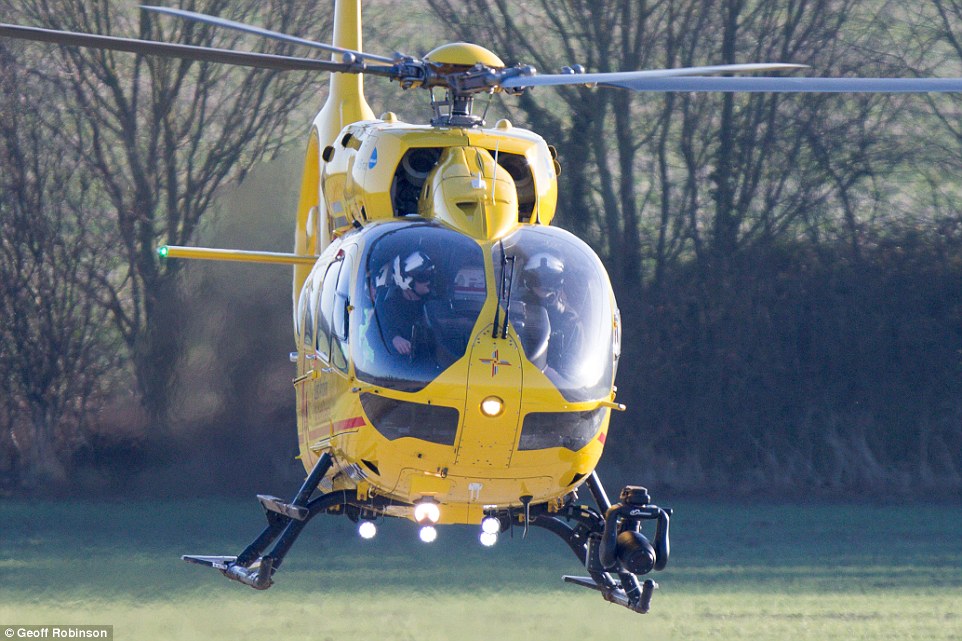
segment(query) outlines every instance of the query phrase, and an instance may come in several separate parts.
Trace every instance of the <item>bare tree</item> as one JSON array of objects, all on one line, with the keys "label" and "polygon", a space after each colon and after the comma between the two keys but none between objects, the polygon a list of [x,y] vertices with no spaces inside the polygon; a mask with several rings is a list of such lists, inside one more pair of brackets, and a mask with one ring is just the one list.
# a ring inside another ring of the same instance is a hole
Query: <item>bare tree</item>
[{"label": "bare tree", "polygon": [[[605,252],[615,281],[632,283],[639,280],[642,261],[639,241],[639,202],[647,197],[635,181],[634,169],[642,143],[658,129],[659,115],[637,111],[638,98],[630,92],[565,87],[527,92],[513,108],[514,100],[505,102],[524,123],[558,147],[564,172],[560,185],[558,221]],[[662,28],[666,3],[658,1],[617,0],[564,2],[557,0],[539,0],[522,7],[499,0],[477,2],[468,7],[450,0],[427,0],[438,17],[461,38],[479,41],[493,49],[509,63],[525,62],[551,74],[566,65],[581,64],[591,71],[621,71],[651,66],[656,33]]]},{"label": "bare tree", "polygon": [[[300,72],[278,73],[88,49],[47,47],[38,72],[67,90],[57,105],[38,105],[37,109],[63,109],[74,115],[74,122],[59,134],[80,155],[80,169],[93,176],[116,224],[119,244],[103,249],[123,256],[123,268],[99,281],[94,292],[108,310],[133,359],[138,384],[154,431],[166,428],[171,401],[171,383],[179,354],[180,328],[176,262],[160,263],[156,254],[158,244],[187,244],[221,186],[241,179],[254,163],[278,150],[287,139],[290,114],[300,105],[316,106],[319,79]],[[14,3],[4,0],[7,17],[48,27],[110,35],[139,36],[176,42],[232,48],[242,42],[242,36],[196,23],[141,16],[139,25],[123,4],[104,0],[27,0]],[[184,8],[256,23],[285,32],[321,39],[329,32],[329,10],[306,0],[242,1],[178,2]],[[283,52],[286,47],[259,40],[258,51]]]},{"label": "bare tree", "polygon": [[[824,96],[666,94],[659,96],[569,87],[557,92],[558,100],[543,90],[524,96],[517,106],[530,125],[560,147],[565,172],[561,182],[560,222],[593,242],[604,253],[614,280],[629,287],[651,275],[657,286],[666,265],[680,257],[697,256],[707,271],[751,243],[799,229],[818,229],[826,220],[811,221],[813,214],[835,210],[821,204],[837,198],[848,204],[846,230],[858,228],[856,191],[893,162],[880,156],[882,124],[893,119],[888,97],[852,99]],[[594,72],[759,61],[806,63],[823,76],[864,73],[866,62],[879,69],[879,52],[867,61],[860,43],[873,37],[873,20],[865,3],[858,0],[816,0],[801,3],[691,0],[605,0],[600,2],[536,1],[521,8],[501,0],[482,0],[468,8],[448,0],[428,0],[438,16],[460,36],[489,43],[510,62],[531,62],[548,72],[578,61]],[[645,273],[641,265],[654,265],[653,273]]]},{"label": "bare tree", "polygon": [[30,486],[65,480],[68,460],[83,444],[90,411],[98,406],[108,372],[118,362],[105,312],[87,293],[92,282],[105,276],[115,264],[101,249],[110,236],[108,223],[92,205],[95,201],[91,181],[76,174],[82,162],[75,150],[57,141],[58,132],[70,126],[58,111],[42,116],[28,106],[51,102],[52,86],[39,81],[0,48],[0,198],[0,401],[7,446],[15,449],[18,482]]},{"label": "bare tree", "polygon": [[[929,95],[924,110],[920,110],[913,122],[912,134],[926,142],[916,147],[918,151],[915,169],[925,180],[928,202],[918,203],[919,208],[929,212],[945,224],[956,226],[962,224],[962,193],[956,179],[962,169],[962,100],[957,96],[937,96]],[[957,0],[929,0],[920,6],[914,17],[912,42],[900,50],[907,66],[920,75],[931,75],[945,69],[956,75],[962,70],[962,3]]]}]

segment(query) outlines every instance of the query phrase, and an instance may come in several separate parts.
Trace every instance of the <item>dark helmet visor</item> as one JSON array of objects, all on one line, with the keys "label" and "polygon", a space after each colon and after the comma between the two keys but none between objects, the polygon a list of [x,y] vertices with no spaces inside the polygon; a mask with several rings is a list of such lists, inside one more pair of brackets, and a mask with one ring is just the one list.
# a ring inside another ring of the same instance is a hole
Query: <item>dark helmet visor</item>
[{"label": "dark helmet visor", "polygon": [[532,288],[540,288],[552,290],[561,289],[564,283],[564,274],[553,270],[539,270],[529,270],[526,274],[526,281],[528,286]]}]

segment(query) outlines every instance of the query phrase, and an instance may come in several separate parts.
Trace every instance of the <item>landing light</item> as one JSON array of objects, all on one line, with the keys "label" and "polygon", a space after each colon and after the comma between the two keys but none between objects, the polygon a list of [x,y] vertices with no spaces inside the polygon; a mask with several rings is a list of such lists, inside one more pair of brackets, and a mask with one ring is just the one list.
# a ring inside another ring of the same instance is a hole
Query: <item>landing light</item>
[{"label": "landing light", "polygon": [[415,521],[422,525],[434,524],[438,522],[440,518],[440,509],[436,503],[429,501],[423,501],[415,505],[414,512]]},{"label": "landing light", "polygon": [[437,531],[435,527],[429,525],[421,528],[419,532],[419,536],[422,542],[427,543],[431,543],[435,541],[437,537]]},{"label": "landing light", "polygon": [[499,519],[495,517],[490,516],[484,518],[481,523],[481,528],[484,533],[497,535],[501,530],[501,523]]},{"label": "landing light", "polygon": [[485,416],[492,417],[497,417],[503,412],[504,406],[504,402],[499,398],[494,396],[490,396],[481,401],[481,411]]},{"label": "landing light", "polygon": [[497,533],[482,532],[479,537],[480,543],[486,547],[492,547],[497,543],[498,537]]},{"label": "landing light", "polygon": [[358,532],[361,538],[368,540],[374,538],[377,532],[377,528],[374,522],[365,520],[360,523],[358,528]]}]

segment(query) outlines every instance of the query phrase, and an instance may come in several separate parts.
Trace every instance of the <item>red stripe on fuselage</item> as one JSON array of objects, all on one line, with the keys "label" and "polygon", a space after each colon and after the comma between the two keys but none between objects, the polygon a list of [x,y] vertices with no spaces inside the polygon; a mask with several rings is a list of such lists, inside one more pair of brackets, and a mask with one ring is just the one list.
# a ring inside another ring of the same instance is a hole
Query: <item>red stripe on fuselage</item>
[{"label": "red stripe on fuselage", "polygon": [[334,434],[353,429],[359,428],[364,426],[365,422],[363,417],[356,417],[339,421],[338,421],[333,424],[332,430]]}]

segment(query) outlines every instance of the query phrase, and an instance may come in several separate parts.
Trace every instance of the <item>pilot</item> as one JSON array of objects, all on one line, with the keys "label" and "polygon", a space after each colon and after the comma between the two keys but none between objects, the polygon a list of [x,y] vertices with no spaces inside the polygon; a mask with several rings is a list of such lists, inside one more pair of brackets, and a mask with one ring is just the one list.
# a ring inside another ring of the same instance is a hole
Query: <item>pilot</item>
[{"label": "pilot", "polygon": [[577,313],[568,305],[564,290],[565,278],[565,266],[560,258],[550,252],[539,252],[528,258],[524,265],[522,281],[526,289],[521,299],[528,310],[525,315],[532,315],[538,307],[543,308],[547,314],[549,329],[549,338],[547,348],[546,373],[553,378],[557,375],[566,379],[566,371],[572,369],[577,363],[583,341],[583,326]]},{"label": "pilot", "polygon": [[395,259],[393,267],[393,286],[386,292],[379,315],[383,323],[383,335],[396,354],[411,355],[414,351],[414,337],[415,327],[421,323],[424,315],[424,303],[433,293],[435,273],[435,265],[428,255],[418,249],[404,257],[399,256]]}]

